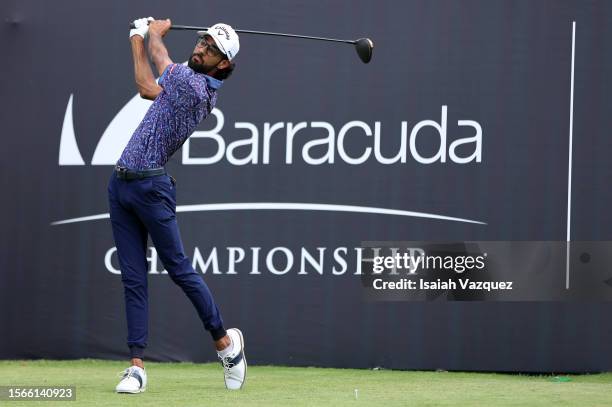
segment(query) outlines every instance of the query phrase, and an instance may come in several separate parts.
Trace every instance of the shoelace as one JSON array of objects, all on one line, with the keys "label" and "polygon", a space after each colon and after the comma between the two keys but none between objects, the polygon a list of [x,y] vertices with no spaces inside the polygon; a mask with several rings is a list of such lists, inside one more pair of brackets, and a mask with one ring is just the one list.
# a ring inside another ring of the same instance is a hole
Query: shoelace
[{"label": "shoelace", "polygon": [[235,364],[231,363],[232,357],[231,359],[228,355],[227,357],[220,358],[224,369],[224,373],[226,376],[230,376],[231,374],[230,369],[235,366],[233,365]]},{"label": "shoelace", "polygon": [[118,373],[118,376],[123,379],[126,378],[132,377],[134,372],[135,372],[135,369],[130,368],[126,368],[125,370]]}]

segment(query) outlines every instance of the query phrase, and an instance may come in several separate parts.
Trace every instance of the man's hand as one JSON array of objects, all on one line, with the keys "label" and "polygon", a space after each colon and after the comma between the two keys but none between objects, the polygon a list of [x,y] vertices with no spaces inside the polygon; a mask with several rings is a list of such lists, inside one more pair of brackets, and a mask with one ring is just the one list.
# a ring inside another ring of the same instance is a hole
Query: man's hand
[{"label": "man's hand", "polygon": [[133,23],[135,27],[135,28],[130,30],[130,37],[131,39],[134,35],[138,35],[140,36],[144,39],[146,36],[148,32],[149,28],[149,22],[155,20],[151,17],[147,17],[149,18],[143,18],[134,20]]},{"label": "man's hand", "polygon": [[162,37],[164,37],[169,30],[170,30],[171,25],[171,21],[170,19],[166,19],[164,20],[154,20],[150,22],[148,28],[150,33],[155,33]]}]

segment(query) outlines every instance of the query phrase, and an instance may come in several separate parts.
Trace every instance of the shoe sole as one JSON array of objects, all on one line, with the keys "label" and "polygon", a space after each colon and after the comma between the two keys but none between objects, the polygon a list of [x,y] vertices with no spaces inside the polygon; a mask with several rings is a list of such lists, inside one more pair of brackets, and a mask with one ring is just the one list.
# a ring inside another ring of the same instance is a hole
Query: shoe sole
[{"label": "shoe sole", "polygon": [[[241,344],[241,348],[242,358],[244,362],[245,367],[245,371],[244,378],[238,390],[241,389],[244,385],[246,381],[247,373],[247,363],[245,355],[245,348],[243,336],[242,332],[237,328],[231,328],[234,330],[238,332],[240,338]],[[226,385],[226,389],[231,390],[227,387]]]},{"label": "shoe sole", "polygon": [[147,389],[145,388],[141,389],[139,389],[135,391],[116,391],[116,393],[121,394],[136,394],[144,392]]}]

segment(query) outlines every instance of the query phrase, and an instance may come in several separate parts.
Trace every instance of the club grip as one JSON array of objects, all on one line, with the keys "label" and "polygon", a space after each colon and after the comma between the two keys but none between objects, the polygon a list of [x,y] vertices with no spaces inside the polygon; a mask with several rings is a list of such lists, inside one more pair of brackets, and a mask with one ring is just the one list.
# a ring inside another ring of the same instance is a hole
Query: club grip
[{"label": "club grip", "polygon": [[[174,24],[170,26],[171,31],[172,30],[181,30],[202,31],[206,31],[210,28],[208,27],[192,26],[180,25],[174,25]],[[136,28],[134,22],[130,23],[130,29],[132,29]],[[238,33],[241,30],[237,30]]]}]

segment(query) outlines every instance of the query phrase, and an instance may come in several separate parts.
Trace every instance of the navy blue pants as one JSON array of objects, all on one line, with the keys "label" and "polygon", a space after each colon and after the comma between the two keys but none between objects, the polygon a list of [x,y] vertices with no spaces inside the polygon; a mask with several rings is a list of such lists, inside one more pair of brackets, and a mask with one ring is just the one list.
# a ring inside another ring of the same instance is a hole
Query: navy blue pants
[{"label": "navy blue pants", "polygon": [[185,256],[176,218],[176,190],[173,180],[166,174],[148,178],[133,180],[118,179],[114,171],[109,182],[108,191],[111,223],[118,256],[124,290],[128,335],[127,341],[132,357],[142,357],[147,344],[148,327],[147,262],[147,241],[149,235],[169,276],[185,293],[194,305],[205,327],[216,341],[225,336],[222,318],[210,292],[202,277],[193,268],[189,258]]}]

